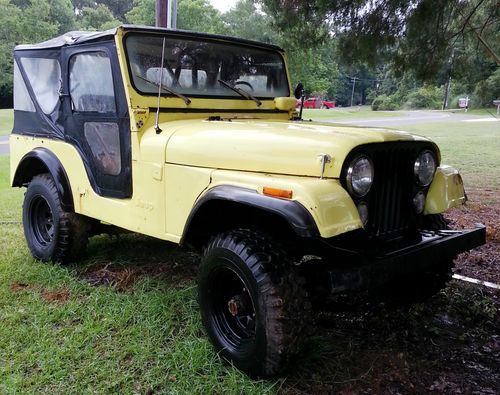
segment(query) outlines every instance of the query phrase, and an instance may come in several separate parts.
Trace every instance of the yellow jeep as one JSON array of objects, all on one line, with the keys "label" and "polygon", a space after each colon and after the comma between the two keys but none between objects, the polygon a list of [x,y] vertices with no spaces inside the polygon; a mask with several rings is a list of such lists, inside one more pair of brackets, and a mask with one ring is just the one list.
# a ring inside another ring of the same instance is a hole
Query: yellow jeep
[{"label": "yellow jeep", "polygon": [[12,187],[27,187],[23,205],[24,236],[34,257],[42,261],[73,261],[85,247],[90,236],[105,231],[108,224],[203,251],[199,271],[199,301],[202,320],[209,337],[222,357],[252,376],[269,376],[279,373],[302,344],[311,309],[336,293],[381,288],[394,291],[399,298],[424,298],[436,292],[448,282],[455,255],[485,243],[485,227],[459,231],[448,230],[441,213],[466,201],[461,177],[456,170],[441,164],[438,147],[427,139],[398,131],[336,126],[301,120],[294,108],[302,87],[293,94],[283,51],[274,45],[215,35],[126,25],[103,32],[73,32],[36,45],[18,45],[14,52],[14,127],[10,138]]}]

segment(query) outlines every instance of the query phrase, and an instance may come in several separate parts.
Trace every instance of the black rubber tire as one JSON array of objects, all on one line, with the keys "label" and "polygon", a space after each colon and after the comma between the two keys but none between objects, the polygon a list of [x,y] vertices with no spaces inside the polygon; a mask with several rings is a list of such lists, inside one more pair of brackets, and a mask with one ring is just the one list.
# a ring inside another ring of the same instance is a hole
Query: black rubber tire
[{"label": "black rubber tire", "polygon": [[23,210],[23,224],[25,237],[32,254],[35,258],[45,262],[50,261],[61,263],[67,263],[77,258],[87,247],[90,224],[86,217],[70,212],[66,212],[62,208],[55,183],[50,174],[41,174],[34,177],[29,184],[24,197]]},{"label": "black rubber tire", "polygon": [[[392,281],[383,288],[380,293],[387,304],[394,306],[408,306],[417,303],[425,302],[430,298],[446,287],[446,285],[452,278],[454,264],[453,260],[443,260],[438,257],[427,270],[409,277],[399,278]],[[449,221],[441,214],[433,214],[424,216],[421,223],[421,229],[436,231],[449,229]]]},{"label": "black rubber tire", "polygon": [[[198,294],[202,320],[211,341],[222,358],[252,377],[269,377],[278,374],[286,367],[292,356],[299,351],[305,338],[304,331],[310,323],[310,315],[311,305],[308,300],[304,280],[295,273],[292,267],[287,265],[286,256],[283,251],[258,232],[246,230],[234,230],[217,236],[208,244],[203,256],[198,279]],[[235,300],[243,301],[238,307],[236,316],[230,313],[230,303]]]}]

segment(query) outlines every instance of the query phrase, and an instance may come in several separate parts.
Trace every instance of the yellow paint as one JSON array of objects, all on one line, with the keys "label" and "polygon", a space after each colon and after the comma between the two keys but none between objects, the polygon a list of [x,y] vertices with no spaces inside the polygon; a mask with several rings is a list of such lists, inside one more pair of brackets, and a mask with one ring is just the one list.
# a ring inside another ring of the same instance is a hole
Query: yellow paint
[{"label": "yellow paint", "polygon": [[[155,96],[143,96],[132,89],[122,41],[127,32],[122,26],[116,31],[116,47],[129,108],[131,140],[133,195],[128,199],[105,198],[97,195],[91,186],[80,155],[73,146],[62,141],[11,135],[11,180],[22,157],[36,147],[43,147],[54,153],[60,160],[70,181],[76,212],[133,231],[179,243],[193,206],[209,189],[222,185],[240,186],[263,194],[263,186],[292,191],[292,199],[304,206],[312,215],[322,237],[328,238],[362,227],[356,207],[338,180],[345,157],[357,145],[376,142],[424,140],[403,132],[339,126],[301,121],[295,122],[289,121],[295,111],[295,97],[262,100],[262,106],[258,107],[254,101],[242,100],[192,98],[191,104],[187,105],[180,99],[173,97],[161,97],[159,106],[166,111],[159,114],[161,134],[154,131],[157,100]],[[443,166],[438,169],[427,198],[425,213],[437,213],[464,202],[463,185],[456,170]],[[319,179],[321,169],[320,154],[328,154],[333,158],[326,166],[323,180]],[[178,112],[185,108],[206,109],[206,112]],[[207,120],[211,116],[219,116],[220,120]]]},{"label": "yellow paint", "polygon": [[322,180],[318,178],[275,175],[219,170],[212,172],[212,182],[210,188],[222,185],[231,185],[254,190],[261,194],[264,186],[293,191],[293,199],[303,205],[312,215],[316,223],[321,236],[327,238],[362,227],[357,210],[351,198],[337,180]]},{"label": "yellow paint", "polygon": [[457,170],[449,166],[440,166],[437,170],[427,195],[424,214],[435,214],[443,212],[452,207],[456,207],[465,203],[465,193],[462,178]]},{"label": "yellow paint", "polygon": [[325,167],[325,178],[338,178],[345,158],[352,149],[358,145],[368,143],[402,140],[415,140],[416,138],[406,133],[349,127],[330,126],[312,123],[290,122],[263,120],[252,120],[210,121],[201,119],[169,122],[167,126],[175,131],[167,145],[167,162],[178,164],[257,172],[320,177],[321,169],[319,155],[323,153],[329,154],[333,159]]}]

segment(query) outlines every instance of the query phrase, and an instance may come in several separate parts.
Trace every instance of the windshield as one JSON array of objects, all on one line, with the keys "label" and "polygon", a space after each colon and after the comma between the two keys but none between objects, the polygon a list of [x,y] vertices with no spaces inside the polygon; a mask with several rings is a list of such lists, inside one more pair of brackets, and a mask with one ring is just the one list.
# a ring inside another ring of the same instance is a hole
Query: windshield
[{"label": "windshield", "polygon": [[196,40],[165,36],[165,47],[163,71],[161,69],[163,36],[142,34],[127,35],[125,43],[132,81],[136,90],[144,94],[156,95],[159,89],[154,85],[159,83],[162,75],[162,86],[189,97],[215,97],[244,99],[241,94],[222,85],[221,80],[260,99],[289,96],[289,90],[283,58],[278,52],[239,44],[206,41],[201,38]]}]

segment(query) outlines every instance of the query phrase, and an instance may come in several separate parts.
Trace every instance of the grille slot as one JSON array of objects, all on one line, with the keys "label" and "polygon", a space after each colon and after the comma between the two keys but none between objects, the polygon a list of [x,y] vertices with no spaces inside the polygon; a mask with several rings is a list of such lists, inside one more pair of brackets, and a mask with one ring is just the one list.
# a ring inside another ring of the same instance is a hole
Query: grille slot
[{"label": "grille slot", "polygon": [[365,200],[368,205],[369,213],[369,219],[365,229],[370,236],[389,240],[410,232],[416,229],[417,217],[413,208],[412,198],[417,189],[414,179],[414,162],[419,152],[425,148],[435,151],[429,143],[423,142],[391,142],[379,144],[371,144],[359,147],[350,154],[345,166],[357,155],[361,152],[371,157],[374,165],[374,178],[372,187],[367,197],[355,200]]}]

